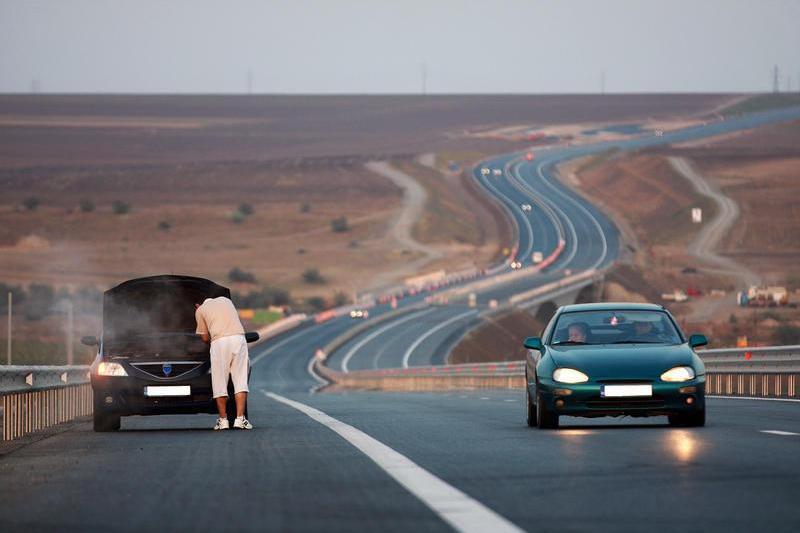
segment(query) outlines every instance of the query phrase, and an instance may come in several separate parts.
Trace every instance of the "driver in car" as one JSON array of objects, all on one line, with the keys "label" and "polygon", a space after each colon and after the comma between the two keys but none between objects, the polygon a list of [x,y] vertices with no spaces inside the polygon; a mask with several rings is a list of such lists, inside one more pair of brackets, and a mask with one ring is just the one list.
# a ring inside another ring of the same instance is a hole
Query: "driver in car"
[{"label": "driver in car", "polygon": [[568,342],[585,343],[588,335],[588,327],[585,323],[581,322],[576,322],[569,325],[568,330]]},{"label": "driver in car", "polygon": [[640,341],[655,341],[660,340],[660,336],[654,326],[652,322],[646,321],[636,321],[633,325],[634,339]]},{"label": "driver in car", "polygon": [[230,299],[222,296],[215,298],[206,298],[202,304],[195,303],[195,316],[197,323],[196,333],[206,342],[210,342],[211,373],[213,394],[219,415],[213,430],[230,429],[226,413],[228,397],[227,387],[229,376],[233,382],[237,416],[234,422],[233,428],[250,430],[254,428],[244,415],[248,391],[248,382],[249,354],[243,328],[234,305]]}]

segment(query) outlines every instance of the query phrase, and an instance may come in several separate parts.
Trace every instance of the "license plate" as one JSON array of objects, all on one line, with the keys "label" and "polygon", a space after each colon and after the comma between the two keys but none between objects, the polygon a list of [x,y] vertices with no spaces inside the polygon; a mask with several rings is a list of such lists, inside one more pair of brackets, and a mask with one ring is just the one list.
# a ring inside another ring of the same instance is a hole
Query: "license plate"
[{"label": "license plate", "polygon": [[162,397],[185,396],[191,396],[191,388],[188,384],[184,386],[146,386],[144,391],[145,397]]},{"label": "license plate", "polygon": [[601,397],[647,397],[652,396],[652,384],[631,384],[627,385],[601,385]]}]

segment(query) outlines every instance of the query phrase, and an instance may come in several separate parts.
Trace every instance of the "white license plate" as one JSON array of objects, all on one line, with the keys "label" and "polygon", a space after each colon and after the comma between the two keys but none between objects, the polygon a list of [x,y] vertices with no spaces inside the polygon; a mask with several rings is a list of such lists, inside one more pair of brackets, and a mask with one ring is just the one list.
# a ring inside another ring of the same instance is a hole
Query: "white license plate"
[{"label": "white license plate", "polygon": [[191,388],[188,384],[184,386],[146,386],[144,391],[145,397],[164,397],[187,396],[191,396]]},{"label": "white license plate", "polygon": [[631,384],[629,385],[605,385],[601,386],[601,397],[647,397],[652,396],[652,384]]}]

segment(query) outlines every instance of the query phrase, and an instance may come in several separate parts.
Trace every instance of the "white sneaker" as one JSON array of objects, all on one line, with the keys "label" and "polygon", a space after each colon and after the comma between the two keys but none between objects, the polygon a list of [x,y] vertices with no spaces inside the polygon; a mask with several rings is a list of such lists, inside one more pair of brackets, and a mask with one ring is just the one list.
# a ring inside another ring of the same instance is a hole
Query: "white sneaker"
[{"label": "white sneaker", "polygon": [[214,431],[222,430],[226,430],[229,429],[229,423],[227,418],[218,418],[214,427],[213,428]]},{"label": "white sneaker", "polygon": [[237,417],[234,422],[233,427],[237,429],[241,429],[252,430],[253,428],[252,424],[243,416],[241,417]]}]

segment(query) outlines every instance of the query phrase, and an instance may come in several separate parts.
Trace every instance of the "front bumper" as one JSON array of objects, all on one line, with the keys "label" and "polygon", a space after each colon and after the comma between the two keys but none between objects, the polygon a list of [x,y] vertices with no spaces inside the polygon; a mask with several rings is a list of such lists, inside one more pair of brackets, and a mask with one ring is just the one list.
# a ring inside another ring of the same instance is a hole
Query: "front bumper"
[{"label": "front bumper", "polygon": [[[705,376],[699,376],[695,379],[679,383],[669,383],[657,381],[652,383],[653,393],[651,397],[623,397],[605,398],[601,397],[601,383],[591,382],[579,384],[566,384],[555,382],[551,379],[541,380],[538,385],[539,397],[549,412],[560,415],[588,417],[615,416],[630,416],[639,417],[694,413],[705,409]],[[536,384],[528,384],[532,396],[536,394]]]},{"label": "front bumper", "polygon": [[[134,415],[187,414],[208,413],[212,414],[217,412],[213,398],[210,374],[205,373],[191,378],[172,380],[168,382],[147,380],[134,376],[119,377],[115,376],[100,376],[92,373],[91,382],[95,397],[104,410],[123,416]],[[187,385],[191,387],[191,395],[175,397],[145,397],[145,386],[164,385],[176,386]]]}]

